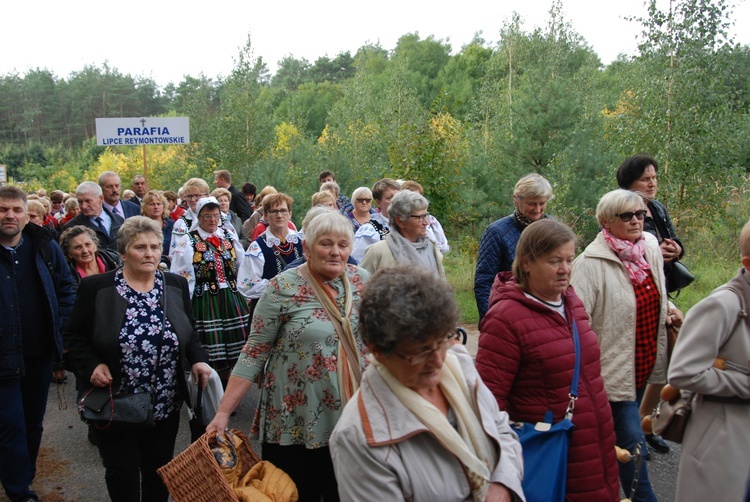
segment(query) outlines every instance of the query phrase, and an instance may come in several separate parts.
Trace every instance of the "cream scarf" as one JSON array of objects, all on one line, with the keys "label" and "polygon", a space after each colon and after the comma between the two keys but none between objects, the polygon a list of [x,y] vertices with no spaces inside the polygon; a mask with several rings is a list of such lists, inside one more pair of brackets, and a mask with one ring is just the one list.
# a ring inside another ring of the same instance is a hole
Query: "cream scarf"
[{"label": "cream scarf", "polygon": [[405,386],[371,355],[370,360],[396,397],[435,435],[439,442],[465,466],[468,472],[474,501],[484,501],[490,482],[490,476],[498,460],[498,456],[480,422],[478,410],[472,406],[472,394],[469,388],[457,357],[448,351],[440,375],[440,387],[449,403],[457,419],[458,431],[452,427],[447,418],[440,410],[413,390]]}]

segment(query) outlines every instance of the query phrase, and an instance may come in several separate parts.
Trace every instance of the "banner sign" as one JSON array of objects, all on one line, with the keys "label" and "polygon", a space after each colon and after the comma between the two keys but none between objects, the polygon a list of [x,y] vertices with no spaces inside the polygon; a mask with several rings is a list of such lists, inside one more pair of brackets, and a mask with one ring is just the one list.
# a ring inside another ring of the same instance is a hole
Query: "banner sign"
[{"label": "banner sign", "polygon": [[97,145],[102,146],[127,145],[184,144],[190,143],[189,124],[189,117],[151,117],[147,118],[96,118],[96,127]]}]

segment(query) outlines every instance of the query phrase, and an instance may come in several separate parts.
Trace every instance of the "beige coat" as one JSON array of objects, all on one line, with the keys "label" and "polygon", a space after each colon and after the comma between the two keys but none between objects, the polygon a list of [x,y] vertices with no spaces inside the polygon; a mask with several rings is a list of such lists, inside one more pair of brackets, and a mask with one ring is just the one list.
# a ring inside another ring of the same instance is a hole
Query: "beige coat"
[{"label": "beige coat", "polygon": [[[750,319],[739,319],[740,301],[736,294],[720,287],[688,312],[674,351],[669,372],[669,383],[679,388],[697,393],[693,403],[693,411],[685,432],[680,460],[676,501],[743,501],[750,464],[750,404],[730,404],[704,400],[703,395],[734,397],[750,400],[750,376],[738,371],[717,369],[712,366],[717,357],[747,366],[750,359]],[[750,303],[750,285],[747,278],[748,274],[741,271],[730,283],[744,296],[746,305]]]},{"label": "beige coat", "polygon": [[[398,264],[395,259],[385,239],[368,247],[362,260],[359,265],[373,275],[379,269],[394,266]],[[431,241],[433,250],[438,268],[439,277],[445,280],[445,272],[442,264],[443,256],[435,242]]]},{"label": "beige coat", "polygon": [[[374,366],[370,365],[363,376],[361,387],[346,406],[330,440],[330,449],[342,501],[384,500],[391,501],[431,502],[472,500],[472,494],[466,471],[456,457],[447,451],[417,417],[407,409],[392,392]],[[470,389],[475,389],[475,404],[484,430],[499,451],[498,464],[491,467],[491,481],[502,484],[517,496],[519,500],[524,500],[522,491],[523,463],[520,443],[510,426],[507,413],[500,411],[495,398],[479,377],[470,355],[461,344],[451,349],[458,358]]]},{"label": "beige coat", "polygon": [[[636,300],[631,281],[622,262],[606,243],[601,231],[595,239],[574,262],[571,280],[577,294],[583,302],[590,317],[591,326],[598,336],[601,352],[602,374],[609,402],[636,401],[635,376],[635,346]],[[668,301],[663,270],[663,258],[656,237],[644,231],[646,242],[645,260],[651,265],[652,275],[660,294],[661,303],[657,339],[657,356],[654,368],[649,378],[649,383],[665,383],[667,372],[667,341],[665,324],[668,307]]]}]

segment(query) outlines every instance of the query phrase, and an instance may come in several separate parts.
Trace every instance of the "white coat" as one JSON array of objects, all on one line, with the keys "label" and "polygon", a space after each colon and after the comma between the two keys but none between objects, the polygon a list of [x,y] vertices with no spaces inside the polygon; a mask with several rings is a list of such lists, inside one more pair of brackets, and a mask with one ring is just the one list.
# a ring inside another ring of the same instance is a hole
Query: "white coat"
[{"label": "white coat", "polygon": [[[571,283],[589,315],[591,327],[598,335],[601,351],[602,374],[609,402],[636,401],[635,375],[635,352],[636,300],[632,284],[626,269],[618,257],[607,244],[601,231],[595,239],[574,262],[571,277]],[[667,340],[665,323],[668,309],[668,300],[663,269],[663,258],[657,239],[651,234],[643,232],[646,243],[645,259],[649,263],[654,281],[659,291],[661,301],[657,338],[657,361],[647,382],[657,384],[666,382],[667,368]]]}]

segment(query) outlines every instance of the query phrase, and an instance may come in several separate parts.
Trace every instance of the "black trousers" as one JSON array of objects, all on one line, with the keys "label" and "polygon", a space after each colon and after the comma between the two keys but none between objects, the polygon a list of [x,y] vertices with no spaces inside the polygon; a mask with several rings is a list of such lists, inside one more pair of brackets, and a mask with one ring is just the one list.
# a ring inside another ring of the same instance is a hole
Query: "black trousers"
[{"label": "black trousers", "polygon": [[318,502],[322,499],[327,502],[331,501],[338,502],[339,498],[334,470],[328,446],[314,449],[309,449],[302,445],[293,445],[285,446],[268,443],[262,443],[262,456],[263,460],[269,461],[287,473],[296,484],[299,495],[299,502]]},{"label": "black trousers", "polygon": [[93,429],[97,439],[97,445],[106,471],[105,478],[109,496],[113,502],[166,502],[168,498],[168,490],[161,480],[156,470],[170,461],[173,457],[176,439],[181,415],[177,412],[165,420],[157,421],[154,428],[139,430],[103,430]]}]

